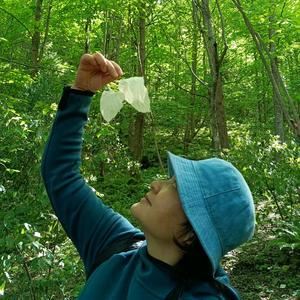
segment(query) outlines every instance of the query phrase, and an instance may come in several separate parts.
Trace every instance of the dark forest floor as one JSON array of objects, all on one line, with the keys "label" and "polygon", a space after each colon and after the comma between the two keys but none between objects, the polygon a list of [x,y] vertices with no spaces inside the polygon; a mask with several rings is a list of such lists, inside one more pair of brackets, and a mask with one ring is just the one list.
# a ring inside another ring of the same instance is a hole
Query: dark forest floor
[{"label": "dark forest floor", "polygon": [[237,288],[243,300],[300,300],[300,254],[292,253],[288,251],[281,250],[277,247],[271,245],[269,240],[267,231],[262,230],[254,236],[253,240],[249,242],[237,250],[229,254],[224,260],[224,265],[229,274],[233,286]]}]

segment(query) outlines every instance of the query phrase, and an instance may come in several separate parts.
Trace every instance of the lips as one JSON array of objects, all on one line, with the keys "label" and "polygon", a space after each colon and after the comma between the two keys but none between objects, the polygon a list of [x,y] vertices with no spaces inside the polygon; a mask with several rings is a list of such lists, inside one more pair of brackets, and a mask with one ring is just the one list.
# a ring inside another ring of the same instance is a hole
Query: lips
[{"label": "lips", "polygon": [[150,200],[149,199],[148,195],[145,195],[143,199],[145,199],[148,203],[151,207],[152,205],[152,204]]}]

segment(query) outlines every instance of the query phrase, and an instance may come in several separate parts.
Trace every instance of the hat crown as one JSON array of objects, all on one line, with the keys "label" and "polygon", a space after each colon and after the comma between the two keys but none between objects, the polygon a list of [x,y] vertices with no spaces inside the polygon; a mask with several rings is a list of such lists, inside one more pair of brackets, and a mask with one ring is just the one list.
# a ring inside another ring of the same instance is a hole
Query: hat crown
[{"label": "hat crown", "polygon": [[244,243],[253,236],[255,225],[255,210],[252,195],[246,182],[240,172],[230,163],[221,159],[215,158],[197,161],[190,160],[174,155],[169,152],[168,157],[169,172],[171,176],[175,175],[180,199],[183,209],[209,258],[212,264],[214,272],[217,270],[221,259],[226,253]]},{"label": "hat crown", "polygon": [[230,163],[221,159],[215,158],[201,161],[195,164],[195,168],[200,187],[202,191],[204,200],[209,211],[209,214],[218,234],[222,248],[222,257],[229,251],[234,249],[248,240],[253,236],[255,220],[255,212],[252,195],[246,182],[240,172]]}]

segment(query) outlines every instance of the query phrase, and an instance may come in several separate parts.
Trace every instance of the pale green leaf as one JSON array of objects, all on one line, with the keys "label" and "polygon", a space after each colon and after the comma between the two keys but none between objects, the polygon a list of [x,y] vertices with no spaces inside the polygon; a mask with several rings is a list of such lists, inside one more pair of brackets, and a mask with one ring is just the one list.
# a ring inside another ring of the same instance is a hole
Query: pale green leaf
[{"label": "pale green leaf", "polygon": [[149,98],[147,89],[144,84],[144,80],[143,77],[130,77],[132,78],[124,79],[120,80],[119,85],[119,90],[124,93],[125,97],[125,100],[130,104],[137,110],[142,113],[146,113],[151,111],[150,106],[150,100]]},{"label": "pale green leaf", "polygon": [[4,296],[5,284],[5,282],[3,282],[0,286],[0,296]]},{"label": "pale green leaf", "polygon": [[104,119],[108,122],[110,122],[117,114],[121,109],[123,106],[123,101],[125,100],[124,95],[122,92],[115,92],[111,90],[107,91],[104,91],[101,97],[100,102],[100,107],[101,113]]}]

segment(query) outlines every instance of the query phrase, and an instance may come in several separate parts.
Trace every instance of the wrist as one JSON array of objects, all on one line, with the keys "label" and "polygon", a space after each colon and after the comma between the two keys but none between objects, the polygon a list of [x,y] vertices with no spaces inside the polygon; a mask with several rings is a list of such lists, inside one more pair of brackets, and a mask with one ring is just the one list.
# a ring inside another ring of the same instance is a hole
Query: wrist
[{"label": "wrist", "polygon": [[85,89],[74,84],[74,86],[73,84],[70,88],[73,90],[85,91],[89,91],[91,90]]},{"label": "wrist", "polygon": [[96,93],[87,89],[83,89],[75,85],[68,85],[64,87],[64,90],[68,93],[72,92],[72,93],[81,95],[92,96]]}]

